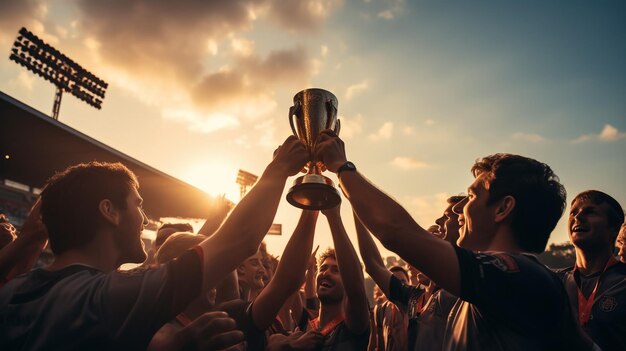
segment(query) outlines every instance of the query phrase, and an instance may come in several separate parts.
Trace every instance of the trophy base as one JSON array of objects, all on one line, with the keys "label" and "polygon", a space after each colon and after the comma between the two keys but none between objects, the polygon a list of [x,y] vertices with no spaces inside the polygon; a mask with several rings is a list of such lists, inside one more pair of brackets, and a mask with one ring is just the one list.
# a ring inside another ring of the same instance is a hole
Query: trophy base
[{"label": "trophy base", "polygon": [[287,194],[287,201],[292,205],[299,208],[309,210],[323,210],[333,208],[341,203],[341,198],[331,179],[318,174],[309,174],[297,178]]}]

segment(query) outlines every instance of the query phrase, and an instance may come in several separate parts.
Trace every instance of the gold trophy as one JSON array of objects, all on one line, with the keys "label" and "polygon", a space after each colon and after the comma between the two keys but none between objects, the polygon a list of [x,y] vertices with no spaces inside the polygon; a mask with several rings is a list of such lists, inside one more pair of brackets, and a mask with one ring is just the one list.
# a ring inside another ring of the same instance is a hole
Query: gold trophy
[{"label": "gold trophy", "polygon": [[312,88],[301,91],[294,96],[294,105],[289,110],[289,120],[293,132],[305,145],[310,154],[310,161],[306,164],[307,174],[297,178],[287,194],[287,201],[295,207],[310,210],[320,210],[332,208],[341,203],[341,198],[331,179],[320,174],[326,169],[322,162],[316,160],[314,154],[317,138],[322,130],[331,129],[338,134],[340,129],[340,122],[337,117],[338,99],[330,92],[322,89]]}]

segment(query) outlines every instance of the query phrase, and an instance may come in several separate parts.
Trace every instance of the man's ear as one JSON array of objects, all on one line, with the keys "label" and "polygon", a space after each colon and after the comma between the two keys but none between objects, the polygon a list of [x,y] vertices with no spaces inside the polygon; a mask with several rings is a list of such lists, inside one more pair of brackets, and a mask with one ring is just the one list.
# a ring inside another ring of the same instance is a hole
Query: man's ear
[{"label": "man's ear", "polygon": [[237,267],[237,272],[238,276],[242,276],[245,275],[245,268],[243,264],[242,264]]},{"label": "man's ear", "polygon": [[118,225],[120,220],[120,213],[115,207],[109,199],[102,199],[99,204],[99,210],[102,216],[109,222],[114,225]]},{"label": "man's ear", "polygon": [[504,197],[500,200],[499,200],[495,210],[495,216],[494,220],[498,223],[511,218],[510,216],[512,212],[516,205],[516,201],[514,197],[509,195]]}]

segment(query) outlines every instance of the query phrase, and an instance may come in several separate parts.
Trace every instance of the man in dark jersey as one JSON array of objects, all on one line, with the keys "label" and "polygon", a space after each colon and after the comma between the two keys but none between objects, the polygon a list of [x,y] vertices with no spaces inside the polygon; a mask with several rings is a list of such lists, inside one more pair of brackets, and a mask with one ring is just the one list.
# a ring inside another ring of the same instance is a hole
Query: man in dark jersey
[{"label": "man in dark jersey", "polygon": [[568,222],[569,237],[576,249],[576,262],[574,266],[560,271],[574,311],[583,330],[604,350],[626,350],[626,264],[618,261],[613,255],[616,238],[620,227],[624,221],[624,212],[619,203],[609,195],[595,190],[588,190],[577,195],[572,202]]},{"label": "man in dark jersey", "polygon": [[369,335],[369,309],[365,291],[363,273],[356,253],[348,237],[340,216],[340,206],[322,211],[329,223],[335,249],[329,249],[320,255],[317,279],[317,293],[320,303],[319,316],[309,322],[307,330],[317,330],[326,338],[321,350],[326,351],[352,350],[356,351],[367,350]]},{"label": "man in dark jersey", "polygon": [[[145,349],[153,335],[164,323],[173,318],[202,292],[214,287],[244,259],[253,254],[270,227],[276,212],[287,177],[300,171],[310,156],[296,136],[290,136],[281,146],[255,186],[239,203],[215,234],[175,260],[161,266],[124,272],[116,271],[120,265],[129,262],[140,263],[147,257],[139,237],[148,220],[143,211],[136,177],[124,165],[93,162],[70,167],[50,179],[42,194],[41,215],[48,232],[51,247],[56,256],[54,264],[12,280],[0,289],[0,350],[22,349],[35,350],[68,349],[110,350],[115,349]],[[205,337],[218,349],[239,343],[243,338],[242,332],[234,330],[235,322],[222,312],[206,320]]]},{"label": "man in dark jersey", "polygon": [[424,273],[445,290],[460,298],[450,313],[444,338],[444,350],[572,350],[592,347],[574,321],[567,297],[559,278],[526,252],[542,252],[565,207],[565,192],[558,179],[547,165],[525,157],[507,154],[497,154],[480,159],[472,168],[475,180],[468,189],[468,197],[454,207],[462,210],[459,220],[461,226],[459,248],[430,234],[417,224],[404,208],[373,185],[356,170],[356,165],[347,161],[344,143],[333,131],[324,131],[318,139],[317,156],[331,172],[337,173],[341,188],[364,225],[379,239],[384,246]]},{"label": "man in dark jersey", "polygon": [[[378,315],[383,307],[388,316],[386,320],[374,319],[377,325],[371,327],[371,333],[381,334],[387,329],[388,331],[381,342],[381,336],[377,335],[375,339],[378,345],[384,350],[413,350],[417,333],[417,319],[426,301],[426,289],[422,286],[408,285],[408,278],[402,279],[384,265],[382,257],[374,241],[355,213],[354,217],[359,249],[366,271],[389,301],[374,308]],[[405,315],[408,318],[405,325],[404,321]],[[380,325],[384,321],[386,325]],[[404,327],[403,331],[398,327]]]}]

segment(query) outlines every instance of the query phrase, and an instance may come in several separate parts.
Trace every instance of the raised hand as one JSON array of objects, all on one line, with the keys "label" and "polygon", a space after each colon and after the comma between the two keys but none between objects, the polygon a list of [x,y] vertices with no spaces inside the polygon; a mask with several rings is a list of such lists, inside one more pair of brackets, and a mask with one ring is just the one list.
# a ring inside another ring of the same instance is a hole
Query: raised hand
[{"label": "raised hand", "polygon": [[335,174],[339,167],[343,165],[347,161],[344,142],[340,139],[334,131],[330,130],[325,130],[319,135],[315,152],[317,160],[323,162],[327,169]]},{"label": "raised hand", "polygon": [[301,171],[309,160],[309,155],[304,144],[294,135],[290,135],[278,149],[274,153],[274,158],[272,162],[268,167],[270,167],[274,170],[285,176],[291,176],[296,174]]}]

